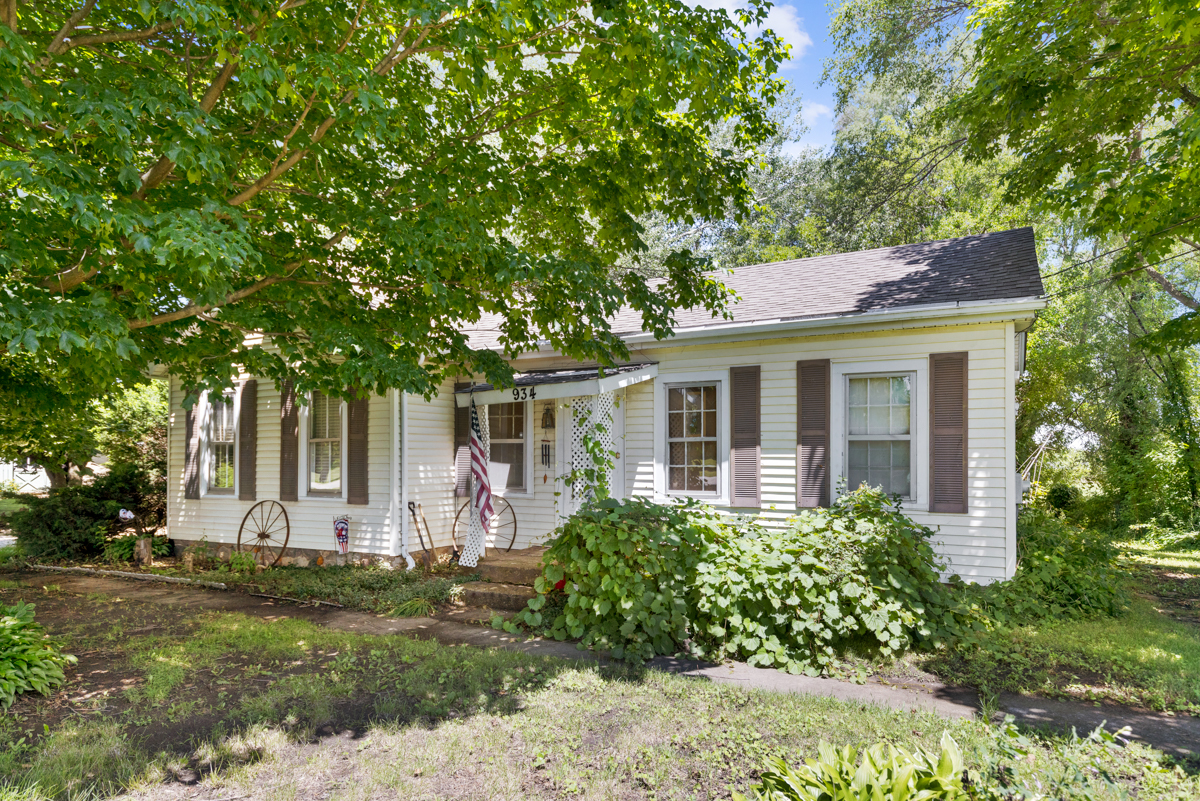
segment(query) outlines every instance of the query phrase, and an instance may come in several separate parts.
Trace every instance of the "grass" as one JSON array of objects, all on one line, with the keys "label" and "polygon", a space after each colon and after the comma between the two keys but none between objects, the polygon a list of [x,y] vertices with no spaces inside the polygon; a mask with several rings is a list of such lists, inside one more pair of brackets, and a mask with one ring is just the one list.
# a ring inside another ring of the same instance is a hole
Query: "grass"
[{"label": "grass", "polygon": [[460,574],[451,569],[436,569],[432,572],[420,567],[411,571],[376,567],[366,568],[354,566],[299,567],[288,566],[272,568],[260,573],[243,573],[223,571],[204,571],[186,576],[209,581],[219,581],[241,589],[303,600],[321,600],[337,603],[346,607],[391,616],[408,616],[426,614],[435,606],[449,602],[456,596],[458,584],[480,579],[478,574]]},{"label": "grass", "polygon": [[[609,799],[714,799],[747,790],[771,755],[797,760],[814,754],[819,741],[859,746],[884,740],[909,748],[935,749],[944,728],[962,745],[970,767],[980,767],[996,749],[994,731],[985,724],[811,696],[770,694],[624,666],[586,666],[509,651],[443,646],[430,641],[343,633],[293,619],[261,620],[229,612],[194,613],[135,601],[25,589],[0,591],[9,604],[19,595],[38,604],[39,617],[82,658],[71,684],[52,699],[23,698],[0,724],[0,800],[101,797],[127,791],[135,798],[179,797],[280,799],[389,797]],[[1141,797],[1189,799],[1200,795],[1200,783],[1141,745],[1113,750],[1085,743],[1089,757]],[[1014,765],[1017,779],[1033,786],[1036,777],[1072,769],[1056,738],[1037,738],[1031,757]],[[1095,799],[1118,798],[1116,790],[1091,787]]]},{"label": "grass", "polygon": [[990,691],[1007,691],[1129,704],[1154,709],[1200,714],[1200,617],[1190,611],[1193,605],[1200,604],[1200,553],[1155,550],[1151,545],[1124,542],[1122,548],[1133,595],[1129,609],[1123,616],[1039,623],[989,635],[980,648],[948,651],[921,660],[923,666],[950,682],[970,685]]}]

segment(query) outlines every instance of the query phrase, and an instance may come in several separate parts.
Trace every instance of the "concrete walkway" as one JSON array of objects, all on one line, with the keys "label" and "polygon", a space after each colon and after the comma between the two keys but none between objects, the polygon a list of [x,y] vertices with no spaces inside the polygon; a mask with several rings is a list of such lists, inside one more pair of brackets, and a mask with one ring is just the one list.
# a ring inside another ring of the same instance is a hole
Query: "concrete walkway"
[{"label": "concrete walkway", "polygon": [[[31,588],[53,583],[64,591],[78,594],[99,593],[182,608],[238,612],[268,620],[284,618],[302,619],[337,630],[365,634],[402,634],[433,639],[441,643],[504,648],[542,656],[579,661],[605,662],[604,656],[578,649],[575,644],[521,637],[447,618],[389,618],[325,606],[304,606],[235,592],[86,575],[29,571],[16,577]],[[878,683],[856,684],[833,679],[798,676],[739,663],[717,665],[670,657],[659,657],[647,663],[650,668],[685,676],[768,691],[822,695],[856,703],[870,703],[903,710],[928,710],[944,717],[971,717],[978,713],[978,695],[974,690],[933,683],[884,684]],[[1067,730],[1074,726],[1081,736],[1107,720],[1109,731],[1130,725],[1133,738],[1178,757],[1200,756],[1200,718],[1139,711],[1116,705],[1097,706],[1080,702],[1060,701],[1005,693],[998,698],[1001,713],[1013,714],[1022,725]]]}]

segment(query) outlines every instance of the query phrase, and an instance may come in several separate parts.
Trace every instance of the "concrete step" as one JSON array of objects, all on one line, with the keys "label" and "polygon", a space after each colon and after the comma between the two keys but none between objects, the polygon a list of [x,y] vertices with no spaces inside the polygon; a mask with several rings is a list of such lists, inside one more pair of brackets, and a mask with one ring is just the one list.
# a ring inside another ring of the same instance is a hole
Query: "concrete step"
[{"label": "concrete step", "polygon": [[479,582],[469,582],[462,585],[463,591],[462,602],[471,607],[485,607],[491,609],[517,611],[524,609],[527,602],[537,594],[531,586],[481,581]]},{"label": "concrete step", "polygon": [[535,580],[542,574],[542,557],[545,550],[545,546],[537,546],[522,550],[509,552],[499,551],[491,551],[479,562],[478,571],[487,581],[502,583],[532,586]]},{"label": "concrete step", "polygon": [[541,574],[541,564],[529,565],[491,563],[487,560],[481,560],[478,567],[478,571],[486,581],[516,585],[532,586],[534,582]]}]

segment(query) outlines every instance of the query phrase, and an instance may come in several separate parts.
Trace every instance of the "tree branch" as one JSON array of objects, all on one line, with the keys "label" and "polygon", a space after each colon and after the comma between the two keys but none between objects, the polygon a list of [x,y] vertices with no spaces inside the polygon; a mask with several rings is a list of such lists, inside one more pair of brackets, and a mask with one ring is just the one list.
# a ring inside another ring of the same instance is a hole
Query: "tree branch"
[{"label": "tree branch", "polygon": [[1147,275],[1158,284],[1172,297],[1180,303],[1193,311],[1200,311],[1200,303],[1192,296],[1178,287],[1155,269],[1147,265],[1144,269]]},{"label": "tree branch", "polygon": [[115,31],[72,38],[68,37],[60,52],[64,52],[75,47],[121,42],[140,41],[151,38],[163,32],[176,27],[182,23],[177,20],[159,23],[146,29],[131,31]]},{"label": "tree branch", "polygon": [[16,12],[16,4],[17,0],[0,0],[0,23],[5,25],[14,31],[17,31]]},{"label": "tree branch", "polygon": [[[57,55],[65,49],[64,42],[95,6],[97,0],[86,0],[83,6],[70,16],[51,42],[46,51],[46,57],[42,60],[41,68],[45,68],[52,56]],[[13,5],[14,21],[15,24],[15,1]]]},{"label": "tree branch", "polygon": [[[127,325],[131,330],[135,330],[178,321],[202,314],[217,308],[234,304],[272,285],[291,280],[291,275],[302,266],[312,260],[311,256],[284,265],[282,275],[269,276],[254,283],[228,294],[220,302],[208,304],[191,304],[175,311],[128,321]],[[326,250],[335,246],[347,236],[348,232],[343,231],[327,239],[321,247]]]}]

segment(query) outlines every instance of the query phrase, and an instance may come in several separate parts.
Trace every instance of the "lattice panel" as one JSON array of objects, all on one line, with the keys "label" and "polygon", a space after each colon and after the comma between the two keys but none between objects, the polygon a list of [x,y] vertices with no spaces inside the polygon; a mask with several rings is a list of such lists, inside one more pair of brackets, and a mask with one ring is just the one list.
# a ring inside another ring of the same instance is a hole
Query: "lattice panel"
[{"label": "lattice panel", "polygon": [[[484,554],[485,538],[483,527],[476,506],[475,481],[472,473],[471,484],[471,490],[468,502],[471,506],[467,531],[460,560],[460,565],[468,567],[475,567]],[[488,414],[488,406],[476,406],[479,422],[482,442],[485,453],[490,460],[490,434]]]},{"label": "lattice panel", "polygon": [[[594,429],[604,449],[610,451],[615,450],[614,429],[614,413],[616,406],[616,392],[607,392],[599,395],[574,399],[571,403],[570,460],[572,470],[586,469],[592,466],[591,455],[586,451],[585,440]],[[585,484],[578,482],[571,487],[573,508],[577,508],[591,493]],[[611,469],[607,481],[611,492],[612,478]]]}]

